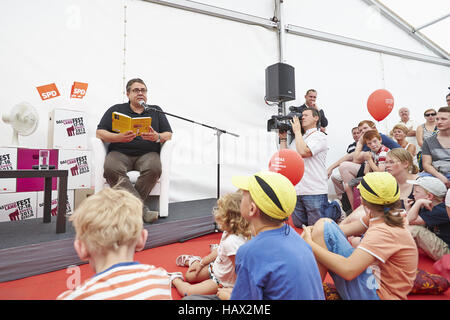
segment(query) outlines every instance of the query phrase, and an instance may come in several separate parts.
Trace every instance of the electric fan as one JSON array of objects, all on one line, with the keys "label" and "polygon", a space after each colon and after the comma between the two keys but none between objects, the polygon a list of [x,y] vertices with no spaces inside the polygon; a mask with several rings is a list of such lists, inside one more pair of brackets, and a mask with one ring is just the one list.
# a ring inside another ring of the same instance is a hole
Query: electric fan
[{"label": "electric fan", "polygon": [[27,102],[21,102],[12,108],[9,114],[3,114],[2,117],[3,122],[8,123],[13,127],[12,145],[17,146],[18,144],[18,135],[27,136],[32,134],[36,129],[38,125],[39,119],[38,114],[36,110],[32,105]]}]

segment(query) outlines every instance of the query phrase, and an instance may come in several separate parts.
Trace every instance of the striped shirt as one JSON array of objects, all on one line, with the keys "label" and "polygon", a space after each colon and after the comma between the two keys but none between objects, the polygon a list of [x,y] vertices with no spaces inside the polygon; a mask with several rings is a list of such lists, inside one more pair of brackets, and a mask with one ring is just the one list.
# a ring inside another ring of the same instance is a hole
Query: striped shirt
[{"label": "striped shirt", "polygon": [[376,165],[378,166],[378,165],[386,162],[386,159],[387,153],[391,150],[382,144],[380,148],[377,152],[371,151],[372,155],[372,157]]},{"label": "striped shirt", "polygon": [[73,290],[66,291],[57,297],[58,300],[124,300],[128,299],[133,300],[172,300],[170,278],[166,270],[150,265],[140,264],[137,262],[128,262],[114,265],[106,270],[95,275]]}]

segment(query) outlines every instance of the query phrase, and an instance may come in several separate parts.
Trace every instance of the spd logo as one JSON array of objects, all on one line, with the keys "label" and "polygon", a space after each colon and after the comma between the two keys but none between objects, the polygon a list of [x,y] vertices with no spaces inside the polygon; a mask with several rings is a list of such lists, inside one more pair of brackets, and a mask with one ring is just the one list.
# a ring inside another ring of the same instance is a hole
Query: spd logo
[{"label": "spd logo", "polygon": [[78,82],[74,82],[71,89],[71,98],[73,98],[82,99],[85,95],[87,90],[88,84],[86,83]]},{"label": "spd logo", "polygon": [[60,96],[60,94],[54,82],[51,84],[45,85],[37,87],[37,89],[42,100],[46,100]]}]

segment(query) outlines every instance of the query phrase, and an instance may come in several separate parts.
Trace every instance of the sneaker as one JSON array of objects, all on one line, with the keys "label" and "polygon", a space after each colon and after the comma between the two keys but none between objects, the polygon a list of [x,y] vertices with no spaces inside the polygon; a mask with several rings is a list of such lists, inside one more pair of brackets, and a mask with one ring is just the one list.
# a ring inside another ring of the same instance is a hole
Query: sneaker
[{"label": "sneaker", "polygon": [[173,284],[172,283],[174,279],[179,278],[184,281],[184,278],[182,273],[180,272],[172,272],[167,274],[170,276],[170,281],[172,288],[173,286]]},{"label": "sneaker", "polygon": [[143,211],[143,219],[145,223],[151,223],[155,222],[158,218],[158,211],[153,211],[149,210],[146,206],[144,206]]},{"label": "sneaker", "polygon": [[186,261],[188,264],[189,267],[194,261],[201,261],[201,257],[197,256],[189,255],[181,255],[176,258],[176,265],[179,266],[186,266]]}]

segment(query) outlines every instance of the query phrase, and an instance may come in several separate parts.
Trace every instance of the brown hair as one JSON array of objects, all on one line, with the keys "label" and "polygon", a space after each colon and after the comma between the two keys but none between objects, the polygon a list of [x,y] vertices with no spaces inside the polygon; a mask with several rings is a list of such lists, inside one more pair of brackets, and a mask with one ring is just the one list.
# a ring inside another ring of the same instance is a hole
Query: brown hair
[{"label": "brown hair", "polygon": [[381,136],[378,132],[377,130],[368,130],[363,136],[363,141],[366,142],[370,140],[371,140],[376,137],[377,138],[381,141],[382,140]]},{"label": "brown hair", "polygon": [[217,206],[213,210],[213,214],[217,223],[222,231],[226,231],[230,234],[241,235],[245,238],[250,239],[251,235],[249,224],[242,216],[240,212],[240,206],[242,199],[242,192],[235,192],[226,194],[220,198],[217,202]]},{"label": "brown hair", "polygon": [[401,208],[401,201],[399,200],[394,203],[388,205],[384,205],[374,204],[369,202],[362,198],[361,199],[362,204],[368,208],[377,212],[383,212],[383,219],[386,224],[392,227],[397,227],[404,228],[404,217],[400,214]]},{"label": "brown hair", "polygon": [[365,124],[369,125],[371,128],[375,129],[375,127],[376,127],[374,122],[370,120],[365,120],[361,121],[358,125],[358,127],[359,127]]},{"label": "brown hair", "polygon": [[308,89],[305,95],[307,95],[311,92],[313,92],[317,93],[318,92],[314,89]]},{"label": "brown hair", "polygon": [[448,106],[439,108],[438,112],[445,112],[450,113],[450,107],[446,107]]}]

